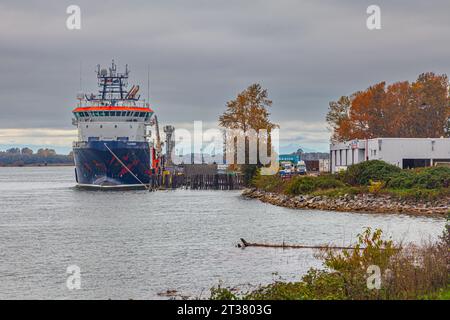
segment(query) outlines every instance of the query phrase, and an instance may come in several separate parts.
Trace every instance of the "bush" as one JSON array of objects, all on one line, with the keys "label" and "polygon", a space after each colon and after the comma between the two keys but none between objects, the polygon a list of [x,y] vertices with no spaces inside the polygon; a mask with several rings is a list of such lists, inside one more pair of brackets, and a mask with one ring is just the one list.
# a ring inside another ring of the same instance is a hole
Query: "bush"
[{"label": "bush", "polygon": [[449,188],[450,184],[450,167],[430,167],[428,168],[423,168],[412,170],[405,170],[395,175],[391,178],[387,184],[388,188],[401,189],[406,189],[417,188],[430,189]]},{"label": "bush", "polygon": [[378,160],[372,160],[363,162],[353,165],[349,166],[345,172],[341,174],[341,179],[346,183],[353,185],[369,185],[370,180],[379,181],[388,181],[393,175],[397,174],[403,170],[400,168],[382,161]]},{"label": "bush", "polygon": [[250,186],[255,176],[257,175],[258,171],[258,167],[257,165],[245,164],[246,165],[242,165],[241,170],[243,174],[243,182],[245,186]]},{"label": "bush", "polygon": [[403,199],[419,201],[433,201],[445,197],[450,196],[450,189],[426,189],[422,188],[400,189],[389,188],[383,190],[382,193],[388,194],[398,199]]},{"label": "bush", "polygon": [[332,175],[323,175],[325,176],[311,177],[313,176],[296,177],[291,179],[287,184],[285,188],[285,193],[292,195],[307,194],[319,190],[324,190],[340,188],[345,187],[345,185],[342,181],[338,180]]},{"label": "bush", "polygon": [[283,190],[284,182],[282,178],[278,175],[257,175],[252,181],[252,186],[253,186],[261,190],[263,190],[269,192],[280,192]]},{"label": "bush", "polygon": [[371,193],[378,194],[384,186],[384,182],[382,181],[374,181],[370,180],[370,186],[368,187],[368,191]]}]

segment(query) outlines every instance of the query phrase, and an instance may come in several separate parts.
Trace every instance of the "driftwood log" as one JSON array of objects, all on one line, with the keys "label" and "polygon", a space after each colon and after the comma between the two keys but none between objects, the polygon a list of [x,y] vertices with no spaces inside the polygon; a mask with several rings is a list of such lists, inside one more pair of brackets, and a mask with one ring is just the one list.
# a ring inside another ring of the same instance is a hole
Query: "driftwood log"
[{"label": "driftwood log", "polygon": [[[299,245],[287,244],[283,242],[282,244],[275,244],[255,243],[251,243],[242,238],[240,238],[242,244],[239,243],[237,246],[241,248],[250,247],[257,247],[276,248],[280,248],[307,249],[326,249],[347,250],[355,250],[356,248],[357,247],[345,246],[331,246],[321,245],[323,246]],[[361,249],[365,249],[363,248],[358,248]]]}]

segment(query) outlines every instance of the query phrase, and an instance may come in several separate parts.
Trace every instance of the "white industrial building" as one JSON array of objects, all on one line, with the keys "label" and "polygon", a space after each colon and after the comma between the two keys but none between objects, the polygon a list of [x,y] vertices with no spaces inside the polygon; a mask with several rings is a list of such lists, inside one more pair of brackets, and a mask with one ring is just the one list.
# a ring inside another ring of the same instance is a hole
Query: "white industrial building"
[{"label": "white industrial building", "polygon": [[346,142],[334,143],[330,145],[330,168],[332,173],[344,170],[349,166],[367,160],[381,160],[404,169],[409,168],[433,166],[439,163],[450,163],[450,138],[375,138],[366,140],[354,140]]}]

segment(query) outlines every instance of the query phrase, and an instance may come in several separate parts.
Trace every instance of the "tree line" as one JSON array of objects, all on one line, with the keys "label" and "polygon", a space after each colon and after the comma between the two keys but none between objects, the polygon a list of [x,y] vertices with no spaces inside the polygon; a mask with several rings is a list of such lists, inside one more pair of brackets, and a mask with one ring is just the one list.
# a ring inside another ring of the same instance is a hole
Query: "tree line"
[{"label": "tree line", "polygon": [[38,149],[36,153],[31,149],[26,147],[21,149],[19,148],[11,148],[4,151],[0,151],[0,166],[16,166],[39,165],[68,165],[73,164],[73,153],[71,152],[67,155],[63,155],[57,154],[55,150],[51,149],[45,148]]}]

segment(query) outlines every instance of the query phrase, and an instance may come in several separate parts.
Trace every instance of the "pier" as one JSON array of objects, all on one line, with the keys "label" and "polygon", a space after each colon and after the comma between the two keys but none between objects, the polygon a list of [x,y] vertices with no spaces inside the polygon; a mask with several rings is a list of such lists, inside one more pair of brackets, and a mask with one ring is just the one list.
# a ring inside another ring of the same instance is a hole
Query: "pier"
[{"label": "pier", "polygon": [[243,188],[243,178],[241,174],[216,173],[217,174],[193,174],[191,175],[172,173],[151,176],[151,180],[149,188],[151,191],[161,189],[173,189],[182,188],[194,190],[238,190]]}]

